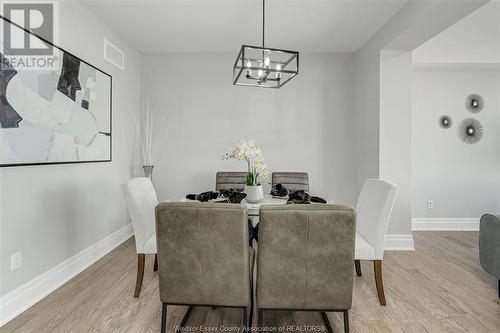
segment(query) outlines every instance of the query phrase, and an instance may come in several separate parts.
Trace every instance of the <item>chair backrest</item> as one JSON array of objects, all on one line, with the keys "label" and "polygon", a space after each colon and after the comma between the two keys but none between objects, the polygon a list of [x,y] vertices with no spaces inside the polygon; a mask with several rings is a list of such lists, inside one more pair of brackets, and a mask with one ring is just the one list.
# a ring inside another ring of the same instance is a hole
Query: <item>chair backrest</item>
[{"label": "chair backrest", "polygon": [[126,200],[129,214],[131,218],[134,231],[137,253],[143,253],[146,241],[154,235],[155,231],[155,208],[158,203],[158,199],[152,183],[150,179],[146,177],[138,177],[130,180],[121,186]]},{"label": "chair backrest", "polygon": [[367,179],[363,186],[356,205],[357,217],[357,232],[375,248],[375,259],[383,259],[385,236],[388,224],[394,204],[398,191],[398,186],[390,182],[376,179]]},{"label": "chair backrest", "polygon": [[309,205],[276,205],[262,206],[260,210],[258,264],[257,262],[257,297],[258,307],[264,309],[333,310],[348,310],[352,304],[353,272],[356,215],[355,210],[347,206],[326,204],[324,205],[313,204]]},{"label": "chair backrest", "polygon": [[160,203],[156,209],[156,220],[160,298],[163,303],[173,304],[239,306],[250,306],[250,272],[247,212],[244,206],[233,204],[188,202],[186,203]]},{"label": "chair backrest", "polygon": [[243,191],[245,187],[246,183],[247,172],[217,172],[216,177],[216,191],[222,190],[235,189],[233,190]]},{"label": "chair backrest", "polygon": [[273,188],[276,184],[282,184],[287,189],[291,192],[302,190],[309,192],[308,172],[272,172],[272,184]]}]

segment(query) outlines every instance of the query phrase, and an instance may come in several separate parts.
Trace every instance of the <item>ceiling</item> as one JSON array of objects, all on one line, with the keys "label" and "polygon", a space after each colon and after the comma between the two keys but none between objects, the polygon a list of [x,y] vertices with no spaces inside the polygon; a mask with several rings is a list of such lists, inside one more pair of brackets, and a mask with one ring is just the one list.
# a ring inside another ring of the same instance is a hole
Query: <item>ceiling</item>
[{"label": "ceiling", "polygon": [[437,63],[500,63],[500,1],[490,1],[481,7],[425,43],[413,51],[413,63]]},{"label": "ceiling", "polygon": [[[260,45],[262,30],[262,2],[258,0],[235,0],[217,1],[211,0],[185,1],[99,1],[91,0],[85,2],[86,6],[95,13],[113,29],[118,32],[140,51],[145,52],[236,52],[242,44]],[[266,46],[309,52],[355,52],[368,40],[405,4],[407,0],[321,0],[266,0]]]}]

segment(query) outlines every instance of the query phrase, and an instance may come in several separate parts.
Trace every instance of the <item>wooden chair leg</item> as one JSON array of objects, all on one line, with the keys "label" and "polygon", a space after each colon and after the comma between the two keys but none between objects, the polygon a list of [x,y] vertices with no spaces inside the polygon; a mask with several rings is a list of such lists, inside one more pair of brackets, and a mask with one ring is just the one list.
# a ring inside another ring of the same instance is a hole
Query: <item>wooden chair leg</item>
[{"label": "wooden chair leg", "polygon": [[157,271],[158,269],[158,258],[156,253],[155,255],[154,264],[153,271]]},{"label": "wooden chair leg", "polygon": [[354,261],[355,265],[355,268],[357,276],[362,276],[361,266],[360,264],[360,260],[356,260]]},{"label": "wooden chair leg", "polygon": [[139,297],[142,285],[144,272],[145,258],[145,254],[138,254],[138,258],[137,273],[136,283],[134,295],[134,299]]},{"label": "wooden chair leg", "polygon": [[160,332],[163,333],[167,332],[166,331],[167,312],[167,305],[166,303],[162,303],[162,307],[161,322],[161,328]]},{"label": "wooden chair leg", "polygon": [[385,306],[386,304],[385,294],[384,291],[382,273],[382,260],[375,260],[374,263],[374,273],[377,292],[380,304]]},{"label": "wooden chair leg", "polygon": [[343,312],[344,326],[344,331],[345,333],[349,333],[349,312],[350,311],[346,310]]}]

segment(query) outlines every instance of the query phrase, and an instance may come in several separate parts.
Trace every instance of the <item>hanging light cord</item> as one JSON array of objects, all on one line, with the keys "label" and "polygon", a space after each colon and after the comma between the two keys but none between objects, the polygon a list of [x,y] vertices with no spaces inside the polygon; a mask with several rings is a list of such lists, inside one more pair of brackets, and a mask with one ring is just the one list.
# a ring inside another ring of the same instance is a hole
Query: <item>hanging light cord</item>
[{"label": "hanging light cord", "polygon": [[264,49],[265,45],[265,12],[265,0],[263,0],[262,3],[263,3],[262,8],[262,46]]}]

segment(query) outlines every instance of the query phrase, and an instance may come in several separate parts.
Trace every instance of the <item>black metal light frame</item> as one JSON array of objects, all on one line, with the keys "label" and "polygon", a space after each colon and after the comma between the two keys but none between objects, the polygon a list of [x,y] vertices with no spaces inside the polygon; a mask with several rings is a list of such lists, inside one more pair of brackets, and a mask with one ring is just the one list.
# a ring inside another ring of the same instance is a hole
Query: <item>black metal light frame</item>
[{"label": "black metal light frame", "polygon": [[[273,88],[278,89],[284,85],[299,73],[299,52],[295,51],[247,45],[242,45],[239,52],[233,67],[233,85],[234,85],[269,88]],[[262,60],[260,59],[250,58],[246,58],[245,55],[247,49],[259,50],[263,53],[275,53],[290,54],[287,60],[282,62],[272,61],[273,64],[280,64],[282,69],[278,70],[270,67],[267,68],[255,66],[247,67],[243,65],[248,61],[254,62]],[[262,69],[263,73],[262,77],[245,76],[247,79],[256,81],[256,84],[238,82],[244,70],[258,71]],[[290,77],[283,80],[275,77],[268,77],[272,73],[279,73],[290,74]],[[287,69],[287,66],[294,62],[294,60],[296,65],[294,70]],[[262,85],[262,83],[269,82],[276,82],[276,85]]]},{"label": "black metal light frame", "polygon": [[[299,73],[299,52],[295,51],[280,49],[265,47],[265,0],[262,0],[262,46],[242,45],[239,52],[233,67],[233,85],[257,87],[278,89],[284,85]],[[253,66],[246,67],[245,65],[248,61],[251,63],[259,62],[264,63],[266,51],[269,54],[274,53],[289,54],[287,60],[282,61],[270,60],[271,64],[280,65],[281,69],[272,68],[272,66],[263,67]],[[247,83],[239,81],[242,76],[243,70],[256,71],[263,71],[262,75],[257,77],[250,75],[246,75],[243,77],[255,83]],[[257,50],[262,52],[262,58],[248,58],[244,55],[249,53],[244,50]],[[290,76],[285,79],[281,80],[281,75],[277,74],[287,74]],[[290,69],[291,64],[295,64],[294,69]],[[274,77],[268,76],[272,73],[275,73]],[[269,82],[276,83],[270,86]]]}]

